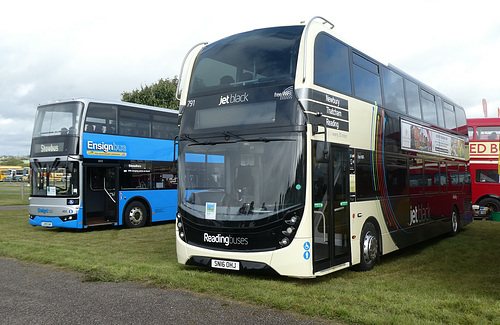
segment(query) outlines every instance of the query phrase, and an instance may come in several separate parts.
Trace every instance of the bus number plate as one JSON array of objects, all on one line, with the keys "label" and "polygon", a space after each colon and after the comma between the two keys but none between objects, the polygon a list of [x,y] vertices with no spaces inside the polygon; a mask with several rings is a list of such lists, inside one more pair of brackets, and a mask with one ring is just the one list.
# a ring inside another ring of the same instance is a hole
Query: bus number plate
[{"label": "bus number plate", "polygon": [[42,222],[41,225],[43,227],[51,227],[53,226],[52,222]]},{"label": "bus number plate", "polygon": [[239,262],[229,261],[212,259],[211,262],[211,266],[214,268],[224,269],[235,270],[239,270]]}]

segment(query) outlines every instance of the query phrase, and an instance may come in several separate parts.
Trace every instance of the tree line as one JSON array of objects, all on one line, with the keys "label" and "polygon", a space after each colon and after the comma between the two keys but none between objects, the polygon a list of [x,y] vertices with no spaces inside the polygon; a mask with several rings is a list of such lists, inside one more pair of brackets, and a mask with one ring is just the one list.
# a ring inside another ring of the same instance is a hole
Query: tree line
[{"label": "tree line", "polygon": [[179,103],[175,96],[178,81],[177,76],[171,79],[169,78],[163,79],[163,78],[148,86],[140,86],[140,89],[136,89],[130,92],[123,92],[121,101],[127,102],[158,107],[160,107],[178,110]]}]

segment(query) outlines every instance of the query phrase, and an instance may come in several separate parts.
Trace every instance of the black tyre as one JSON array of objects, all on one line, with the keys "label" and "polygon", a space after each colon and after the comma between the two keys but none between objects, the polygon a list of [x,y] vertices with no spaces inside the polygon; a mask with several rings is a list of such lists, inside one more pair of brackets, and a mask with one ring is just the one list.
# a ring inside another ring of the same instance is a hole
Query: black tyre
[{"label": "black tyre", "polygon": [[451,218],[450,217],[451,224],[450,222],[451,227],[450,232],[450,236],[455,236],[459,231],[459,213],[457,209],[455,207],[452,211]]},{"label": "black tyre", "polygon": [[134,202],[129,203],[126,208],[123,217],[125,225],[129,228],[138,228],[143,227],[146,223],[148,219],[148,212],[145,206],[141,202],[137,201],[132,201]]},{"label": "black tyre", "polygon": [[368,271],[372,270],[374,266],[379,259],[380,255],[379,242],[379,238],[378,233],[375,226],[371,222],[367,222],[363,227],[361,237],[360,248],[361,260],[360,264],[356,265],[355,270],[360,271]]},{"label": "black tyre", "polygon": [[484,207],[488,207],[490,211],[496,212],[500,212],[500,202],[498,199],[492,198],[485,198],[478,202],[478,205]]}]

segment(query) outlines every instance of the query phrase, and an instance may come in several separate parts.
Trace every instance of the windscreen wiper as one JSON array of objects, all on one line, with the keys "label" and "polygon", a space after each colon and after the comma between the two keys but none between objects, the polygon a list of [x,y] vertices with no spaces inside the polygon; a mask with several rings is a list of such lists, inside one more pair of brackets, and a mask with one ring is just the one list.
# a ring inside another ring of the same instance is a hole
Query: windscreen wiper
[{"label": "windscreen wiper", "polygon": [[190,136],[189,134],[181,134],[179,138],[179,141],[183,141],[186,140],[186,139],[196,143],[198,143],[200,142]]},{"label": "windscreen wiper", "polygon": [[189,145],[192,146],[196,146],[211,145],[226,144],[237,143],[234,141],[209,141],[201,142],[195,141],[197,142]]},{"label": "windscreen wiper", "polygon": [[244,141],[249,142],[266,142],[264,143],[279,141],[296,141],[295,139],[283,138],[276,138],[270,139],[263,137],[258,137],[260,138],[252,139],[248,139]]},{"label": "windscreen wiper", "polygon": [[222,131],[222,133],[226,138],[226,140],[229,140],[230,137],[232,137],[236,138],[240,140],[244,140],[245,139],[231,132],[227,131]]}]

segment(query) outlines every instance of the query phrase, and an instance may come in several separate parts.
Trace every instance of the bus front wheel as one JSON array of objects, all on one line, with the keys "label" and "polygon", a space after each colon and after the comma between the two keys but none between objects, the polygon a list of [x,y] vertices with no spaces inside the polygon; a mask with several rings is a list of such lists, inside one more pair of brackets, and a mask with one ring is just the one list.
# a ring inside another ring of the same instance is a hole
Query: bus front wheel
[{"label": "bus front wheel", "polygon": [[147,223],[148,213],[145,207],[141,202],[137,201],[132,201],[134,202],[129,203],[125,211],[124,216],[124,221],[125,225],[129,228],[138,228],[142,227]]},{"label": "bus front wheel", "polygon": [[485,198],[478,202],[478,204],[479,206],[486,207],[491,211],[496,212],[500,212],[500,202],[498,199],[492,198]]},{"label": "bus front wheel", "polygon": [[375,264],[379,259],[379,242],[378,233],[375,226],[371,222],[367,222],[363,227],[361,237],[360,250],[361,258],[361,262],[354,268],[358,271],[369,271],[373,268]]}]

